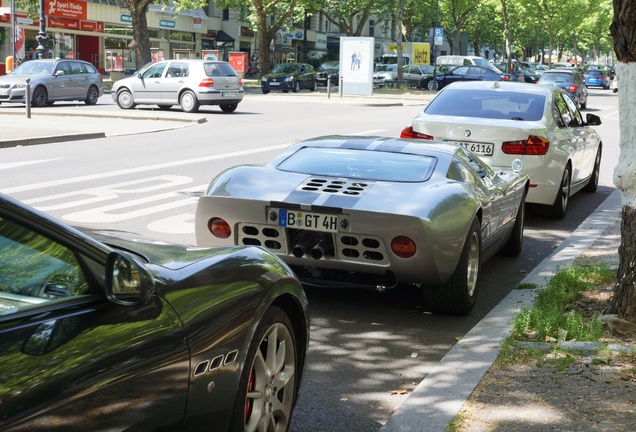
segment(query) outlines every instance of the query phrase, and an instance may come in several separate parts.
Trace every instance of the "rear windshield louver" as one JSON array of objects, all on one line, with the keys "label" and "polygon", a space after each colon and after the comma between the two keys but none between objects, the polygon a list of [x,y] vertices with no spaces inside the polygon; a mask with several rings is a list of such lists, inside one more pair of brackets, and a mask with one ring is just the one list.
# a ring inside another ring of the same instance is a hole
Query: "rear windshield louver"
[{"label": "rear windshield louver", "polygon": [[360,196],[374,184],[369,182],[362,182],[345,179],[335,179],[311,178],[301,184],[297,189],[304,191],[323,193],[338,194],[353,196]]}]

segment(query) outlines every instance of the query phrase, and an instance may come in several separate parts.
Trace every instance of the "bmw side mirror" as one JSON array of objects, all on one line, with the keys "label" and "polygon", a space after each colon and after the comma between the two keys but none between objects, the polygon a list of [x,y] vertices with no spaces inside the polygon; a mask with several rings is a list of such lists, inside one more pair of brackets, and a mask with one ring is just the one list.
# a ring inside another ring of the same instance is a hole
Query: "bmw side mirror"
[{"label": "bmw side mirror", "polygon": [[589,113],[587,113],[586,116],[586,121],[588,125],[593,126],[597,126],[602,124],[601,120],[599,116]]},{"label": "bmw side mirror", "polygon": [[106,272],[106,294],[110,301],[114,303],[126,306],[135,306],[144,303],[150,296],[153,292],[153,283],[152,278],[148,271],[130,257],[119,252],[112,252],[107,259]]}]

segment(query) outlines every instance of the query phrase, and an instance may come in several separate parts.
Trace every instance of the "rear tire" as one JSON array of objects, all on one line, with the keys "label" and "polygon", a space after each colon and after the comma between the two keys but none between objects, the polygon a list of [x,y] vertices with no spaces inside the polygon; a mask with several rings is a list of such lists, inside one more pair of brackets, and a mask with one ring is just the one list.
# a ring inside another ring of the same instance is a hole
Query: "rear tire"
[{"label": "rear tire", "polygon": [[508,240],[499,253],[504,256],[516,257],[522,252],[523,236],[525,221],[525,191],[524,191],[512,231]]},{"label": "rear tire", "polygon": [[224,105],[220,105],[220,109],[225,113],[230,113],[234,112],[237,108],[238,104],[222,104]]},{"label": "rear tire", "polygon": [[481,227],[478,219],[474,218],[467,237],[463,250],[456,268],[452,276],[444,285],[424,287],[424,295],[427,308],[434,313],[459,316],[467,315],[473,308],[476,302],[477,292],[477,284],[480,267],[481,253]]},{"label": "rear tire", "polygon": [[257,328],[249,347],[240,380],[231,420],[230,431],[235,432],[279,430],[287,431],[291,422],[292,411],[296,401],[299,367],[298,363],[297,343],[292,322],[282,309],[272,305],[265,313]]},{"label": "rear tire", "polygon": [[97,102],[99,97],[99,93],[98,89],[94,86],[91,86],[88,90],[86,99],[84,101],[86,105],[95,105]]},{"label": "rear tire", "polygon": [[185,112],[190,113],[197,112],[199,108],[199,102],[196,96],[193,92],[188,90],[181,95],[180,102],[181,109]]},{"label": "rear tire", "polygon": [[570,188],[571,181],[570,174],[570,165],[566,165],[560,186],[553,205],[546,208],[546,216],[555,219],[563,219],[566,215],[569,202]]}]

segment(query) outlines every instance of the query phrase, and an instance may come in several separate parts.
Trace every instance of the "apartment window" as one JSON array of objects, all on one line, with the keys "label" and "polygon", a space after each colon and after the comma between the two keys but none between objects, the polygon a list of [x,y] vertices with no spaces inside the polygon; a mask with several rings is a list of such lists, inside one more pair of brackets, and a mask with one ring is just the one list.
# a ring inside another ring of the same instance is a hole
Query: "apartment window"
[{"label": "apartment window", "polygon": [[222,14],[222,20],[224,21],[228,21],[229,19],[229,8],[224,8]]},{"label": "apartment window", "polygon": [[374,37],[375,25],[375,20],[369,20],[369,37]]}]

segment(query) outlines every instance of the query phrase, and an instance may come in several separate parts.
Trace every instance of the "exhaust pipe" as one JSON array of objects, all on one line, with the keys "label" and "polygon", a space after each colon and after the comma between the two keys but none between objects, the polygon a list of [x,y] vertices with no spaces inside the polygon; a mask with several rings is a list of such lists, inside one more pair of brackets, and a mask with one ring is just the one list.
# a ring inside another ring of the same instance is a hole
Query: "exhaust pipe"
[{"label": "exhaust pipe", "polygon": [[304,256],[308,252],[319,242],[320,233],[316,233],[309,231],[302,231],[297,235],[296,239],[296,243],[292,249],[292,253],[295,257],[300,258]]},{"label": "exhaust pipe", "polygon": [[321,236],[320,240],[311,250],[310,254],[314,259],[319,260],[325,255],[329,254],[333,255],[333,245],[332,236],[328,234],[325,234]]}]

